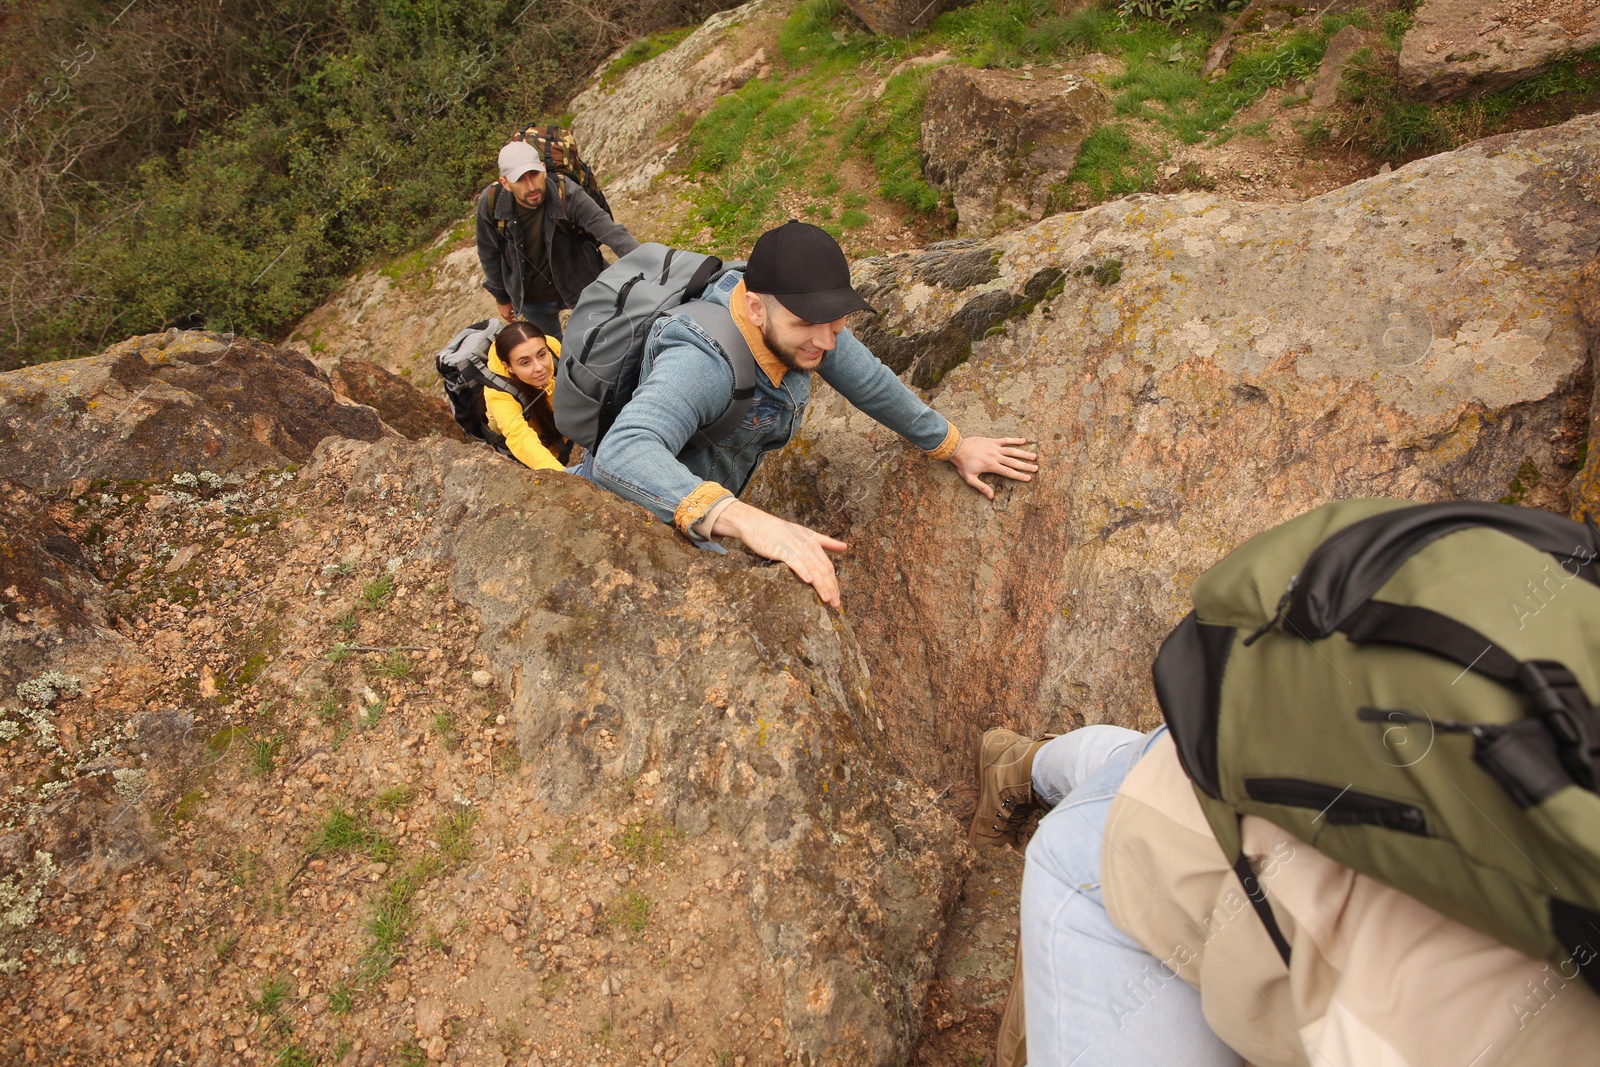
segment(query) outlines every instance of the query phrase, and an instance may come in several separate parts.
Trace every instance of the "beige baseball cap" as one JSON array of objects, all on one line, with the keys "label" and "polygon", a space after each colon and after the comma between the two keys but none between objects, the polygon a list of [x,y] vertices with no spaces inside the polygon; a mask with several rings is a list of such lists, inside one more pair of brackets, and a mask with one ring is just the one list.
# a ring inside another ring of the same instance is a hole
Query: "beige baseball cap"
[{"label": "beige baseball cap", "polygon": [[529,171],[545,172],[546,168],[537,149],[525,142],[516,141],[506,144],[499,152],[498,163],[501,176],[512,182],[516,182]]}]

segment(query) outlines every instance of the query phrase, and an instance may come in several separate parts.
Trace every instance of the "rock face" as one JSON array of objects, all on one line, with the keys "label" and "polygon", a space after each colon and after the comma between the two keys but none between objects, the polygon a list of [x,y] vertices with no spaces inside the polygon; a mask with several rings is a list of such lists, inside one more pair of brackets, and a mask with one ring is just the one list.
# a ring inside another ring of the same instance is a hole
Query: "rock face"
[{"label": "rock face", "polygon": [[322,305],[301,321],[290,335],[288,345],[319,360],[356,357],[396,373],[409,372],[408,380],[429,391],[438,391],[434,356],[464,327],[497,314],[493,298],[482,288],[483,274],[476,253],[470,216],[463,225],[442,233],[428,250],[434,257],[418,278],[399,280],[383,270],[369,270],[353,277]]},{"label": "rock face", "polygon": [[[397,1036],[381,1002],[423,982],[464,1012],[477,1003],[553,1048],[592,1039],[597,988],[625,1043],[747,1047],[759,1062],[904,1064],[917,1037],[942,931],[970,858],[936,790],[910,778],[889,754],[870,676],[849,626],[780,568],[700,552],[644,512],[571,475],[528,472],[480,446],[395,436],[369,408],[341,403],[311,365],[274,347],[192,335],[136,342],[30,385],[22,401],[8,375],[7,403],[34,417],[11,440],[95,434],[115,382],[146,390],[129,431],[81,454],[69,498],[44,499],[26,487],[0,486],[0,717],[7,740],[47,748],[61,776],[43,791],[23,760],[0,765],[1,815],[28,831],[0,837],[0,871],[43,886],[57,873],[99,907],[88,887],[111,883],[148,927],[177,894],[205,910],[225,865],[249,888],[296,882],[303,890],[269,937],[252,919],[241,933],[256,967],[302,958],[306,997],[344,988],[368,1017],[348,1023],[380,1049],[413,1039],[446,1049],[437,1003]],[[370,812],[379,775],[414,829],[381,863],[317,845],[319,821],[336,809]],[[379,983],[339,984],[372,958],[363,913],[382,893],[401,893],[419,917]],[[58,981],[41,957],[46,931],[0,929],[0,957],[33,960],[25,976],[0,972],[0,1003]],[[184,1032],[226,1025],[209,983],[189,984]],[[450,819],[485,838],[447,862],[438,855]],[[257,815],[259,797],[313,789],[318,803]],[[230,471],[305,456],[320,435],[310,466],[291,477]],[[109,1017],[122,987],[111,982],[72,995]],[[118,925],[117,960],[141,967],[139,928]],[[502,1040],[493,1025],[458,1041],[464,1063]],[[74,1037],[74,1049],[110,1054],[126,1028]],[[226,470],[209,496],[184,474],[150,485],[170,469]],[[585,839],[586,859],[572,843],[529,841],[534,827]],[[429,949],[421,916],[459,952]],[[233,418],[261,432],[246,449]],[[40,889],[40,915],[58,904],[56,891]],[[7,468],[52,471],[7,455]],[[551,1006],[571,981],[571,1009]]]},{"label": "rock face", "polygon": [[306,461],[319,440],[330,435],[372,440],[392,433],[372,409],[342,401],[312,363],[294,353],[249,339],[176,330],[129,339],[97,356],[30,367],[0,375],[0,472],[35,490],[61,490],[79,478],[157,480],[179,471],[259,469]]},{"label": "rock face", "polygon": [[985,235],[1019,217],[1039,219],[1048,211],[1052,186],[1065,180],[1073,167],[1084,139],[1110,114],[1109,102],[1099,86],[1085,78],[1039,70],[1021,74],[951,65],[932,73],[922,124],[926,174],[952,194],[962,231]]},{"label": "rock face", "polygon": [[399,376],[369,362],[346,358],[334,363],[329,372],[332,387],[339,396],[377,411],[385,423],[406,437],[414,439],[438,436],[461,441],[469,440],[454,419],[448,402],[439,395],[422,393]]},{"label": "rock face", "polygon": [[992,505],[828,392],[817,395],[799,442],[759,473],[752,500],[852,543],[841,566],[846,612],[874,669],[874,689],[902,759],[933,781],[964,777],[971,740],[997,723],[1031,731],[1105,721],[1148,726],[1159,720],[1147,674],[1159,641],[1186,610],[1191,580],[1243,539],[1329,499],[1354,496],[1509,499],[1562,510],[1589,419],[1588,343],[1573,290],[1600,228],[1600,115],[1556,127],[1488,140],[1295,205],[1238,204],[1203,195],[1136,198],[1049,220],[997,242],[859,263],[856,275],[881,315],[860,332],[902,340],[903,363],[917,376],[920,340],[958,332],[971,355],[942,378],[934,403],[968,433],[1017,434],[1037,440],[1044,468],[1029,486],[1005,485]]},{"label": "rock face", "polygon": [[1441,101],[1496,91],[1533,76],[1557,60],[1600,45],[1600,7],[1587,0],[1563,0],[1541,5],[1487,5],[1471,0],[1425,0],[1416,10],[1414,25],[1404,38],[1400,55],[1400,78],[1409,94],[1424,101]]},{"label": "rock face", "polygon": [[673,129],[680,116],[698,117],[721,95],[759,73],[761,62],[754,62],[764,33],[788,15],[796,5],[795,0],[758,0],[710,17],[678,46],[605,82],[603,65],[592,85],[573,99],[571,128],[583,154],[599,176],[611,202],[642,190],[666,165],[677,149],[663,143],[663,132]]},{"label": "rock face", "polygon": [[914,31],[926,28],[934,18],[945,11],[963,6],[971,0],[845,0],[848,7],[870,29],[875,33],[901,37],[909,36]]},{"label": "rock face", "polygon": [[848,627],[836,624],[809,591],[775,568],[754,566],[749,557],[712,558],[626,504],[574,477],[517,471],[480,448],[390,439],[372,444],[328,441],[308,479],[342,485],[353,506],[380,495],[431,520],[415,552],[451,566],[451,594],[483,618],[480,647],[510,690],[517,739],[542,801],[555,815],[606,812],[617,784],[640,779],[649,785],[655,811],[692,837],[714,829],[733,836],[747,864],[750,938],[728,946],[711,967],[745,968],[758,961],[780,970],[788,1051],[818,1063],[902,1063],[919,1022],[920,1001],[945,911],[960,886],[959,829],[926,788],[901,777],[885,754],[885,724],[873,704],[871,683]]},{"label": "rock face", "polygon": [[[1595,442],[1600,442],[1600,399],[1591,404],[1589,419],[1589,446],[1584,467],[1574,479],[1569,488],[1572,517],[1600,522],[1600,450],[1596,449]],[[1589,389],[1593,390],[1594,365],[1600,358],[1600,249],[1595,257],[1578,272],[1574,297],[1579,317],[1585,328],[1589,349]]]},{"label": "rock face", "polygon": [[1322,111],[1334,104],[1347,67],[1357,51],[1372,45],[1372,34],[1352,26],[1342,27],[1330,40],[1318,70],[1310,85],[1310,105],[1313,110]]},{"label": "rock face", "polygon": [[0,692],[8,700],[20,682],[49,670],[62,658],[70,655],[84,674],[96,673],[104,660],[120,658],[123,650],[119,636],[108,630],[97,596],[100,584],[93,561],[83,547],[47,514],[39,497],[28,489],[0,479]]}]

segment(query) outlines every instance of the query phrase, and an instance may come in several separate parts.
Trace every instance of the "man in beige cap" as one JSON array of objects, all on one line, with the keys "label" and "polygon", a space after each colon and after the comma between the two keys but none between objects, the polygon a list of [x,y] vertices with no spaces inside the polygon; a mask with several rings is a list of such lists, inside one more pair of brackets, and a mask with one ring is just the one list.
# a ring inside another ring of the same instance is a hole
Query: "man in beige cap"
[{"label": "man in beige cap", "polygon": [[519,315],[560,340],[559,310],[574,306],[579,293],[605,268],[598,244],[603,243],[619,257],[638,247],[638,242],[569,177],[549,174],[536,148],[524,141],[509,142],[499,151],[499,182],[486,188],[477,200],[476,227],[478,255],[485,275],[484,288],[494,296],[501,317],[509,322]]}]

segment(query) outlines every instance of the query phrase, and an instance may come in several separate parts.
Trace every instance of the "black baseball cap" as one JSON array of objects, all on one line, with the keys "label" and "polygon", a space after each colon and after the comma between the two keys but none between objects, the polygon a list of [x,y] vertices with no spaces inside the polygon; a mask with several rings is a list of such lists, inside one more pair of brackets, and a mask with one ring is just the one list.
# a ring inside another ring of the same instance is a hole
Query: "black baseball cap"
[{"label": "black baseball cap", "polygon": [[792,313],[811,323],[830,322],[854,312],[875,310],[851,287],[849,266],[843,251],[831,235],[819,227],[792,219],[783,225],[766,232],[758,239],[750,255],[744,276],[748,292],[770,295]]}]

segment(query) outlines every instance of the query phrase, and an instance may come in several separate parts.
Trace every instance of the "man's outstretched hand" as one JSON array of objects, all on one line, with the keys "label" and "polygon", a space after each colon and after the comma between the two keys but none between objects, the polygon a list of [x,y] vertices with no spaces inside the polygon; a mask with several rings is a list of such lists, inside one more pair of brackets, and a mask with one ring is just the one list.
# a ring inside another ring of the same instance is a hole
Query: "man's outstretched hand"
[{"label": "man's outstretched hand", "polygon": [[712,534],[737,536],[753,553],[784,563],[803,581],[811,585],[822,600],[837,610],[841,607],[839,585],[829,553],[847,551],[846,543],[777,517],[735,499],[717,517]]},{"label": "man's outstretched hand", "polygon": [[1032,472],[1038,471],[1037,454],[1023,449],[1028,442],[1021,438],[1007,438],[963,437],[949,460],[967,483],[991,501],[994,497],[994,489],[980,478],[982,474],[990,473],[1025,482],[1031,480]]}]

